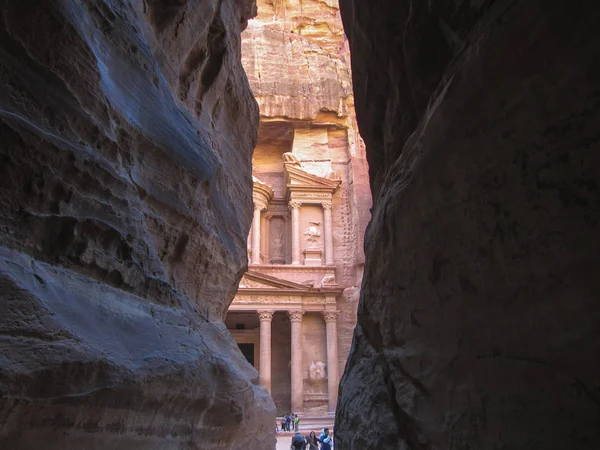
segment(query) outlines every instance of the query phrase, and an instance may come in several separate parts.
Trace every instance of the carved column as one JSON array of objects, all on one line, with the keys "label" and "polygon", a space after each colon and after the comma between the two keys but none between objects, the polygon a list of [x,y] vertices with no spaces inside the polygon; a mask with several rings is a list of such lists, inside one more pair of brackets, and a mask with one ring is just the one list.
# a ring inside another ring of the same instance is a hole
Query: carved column
[{"label": "carved column", "polygon": [[288,311],[289,316],[291,323],[291,404],[292,412],[297,413],[303,411],[303,379],[302,356],[302,322],[304,311]]},{"label": "carved column", "polygon": [[260,384],[270,392],[271,392],[271,326],[273,311],[257,311],[260,322],[260,355],[259,378]]},{"label": "carved column", "polygon": [[300,216],[299,214],[301,204],[296,201],[290,201],[289,206],[291,210],[291,218],[292,240],[292,264],[296,265],[300,264]]},{"label": "carved column", "polygon": [[323,314],[326,324],[327,344],[327,366],[328,388],[328,412],[335,412],[337,402],[339,377],[338,360],[337,320],[338,312],[324,311]]},{"label": "carved column", "polygon": [[283,217],[284,221],[285,249],[283,252],[284,256],[284,264],[291,263],[291,236],[290,215],[288,214]]},{"label": "carved column", "polygon": [[332,211],[331,213],[332,206],[332,202],[323,202],[322,205],[323,209],[324,221],[325,252],[326,265],[334,265],[333,244]]},{"label": "carved column", "polygon": [[270,264],[270,243],[271,239],[270,232],[270,227],[272,215],[267,215],[264,219],[263,241],[264,243],[264,264]]},{"label": "carved column", "polygon": [[254,208],[254,213],[252,227],[252,257],[251,264],[260,264],[260,240],[261,210],[263,209],[261,205],[255,203]]}]

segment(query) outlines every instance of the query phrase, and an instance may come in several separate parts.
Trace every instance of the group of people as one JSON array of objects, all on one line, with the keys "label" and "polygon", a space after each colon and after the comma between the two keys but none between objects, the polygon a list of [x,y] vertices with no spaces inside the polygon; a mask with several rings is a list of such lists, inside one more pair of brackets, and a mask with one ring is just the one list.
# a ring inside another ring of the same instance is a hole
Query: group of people
[{"label": "group of people", "polygon": [[286,415],[281,418],[281,429],[277,428],[277,431],[284,431],[289,432],[293,431],[298,432],[300,418],[295,414],[291,413]]},{"label": "group of people", "polygon": [[328,428],[324,428],[317,439],[316,434],[313,430],[308,436],[302,436],[298,431],[292,438],[291,446],[290,450],[333,450],[333,431],[330,433]]}]

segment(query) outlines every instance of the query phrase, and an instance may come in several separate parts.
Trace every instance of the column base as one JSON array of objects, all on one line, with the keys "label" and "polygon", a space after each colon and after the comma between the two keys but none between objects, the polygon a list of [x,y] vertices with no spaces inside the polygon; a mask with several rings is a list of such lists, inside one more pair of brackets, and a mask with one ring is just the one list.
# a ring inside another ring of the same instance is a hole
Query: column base
[{"label": "column base", "polygon": [[308,266],[321,266],[322,264],[322,260],[321,255],[322,253],[320,249],[313,249],[307,248],[309,249],[304,250],[305,260],[305,265]]}]

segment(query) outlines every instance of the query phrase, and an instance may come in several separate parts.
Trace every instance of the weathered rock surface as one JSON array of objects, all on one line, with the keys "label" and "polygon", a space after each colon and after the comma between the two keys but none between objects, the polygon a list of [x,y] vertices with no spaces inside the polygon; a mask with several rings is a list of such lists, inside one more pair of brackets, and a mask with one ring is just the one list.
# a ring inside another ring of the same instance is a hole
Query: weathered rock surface
[{"label": "weathered rock surface", "polygon": [[243,37],[242,48],[243,63],[263,117],[299,120],[315,120],[322,112],[329,112],[340,118],[353,117],[351,104],[352,92],[349,66],[346,59],[347,51],[337,0],[301,0],[289,1],[258,0],[258,18],[250,22]]},{"label": "weathered rock surface", "polygon": [[598,28],[600,8],[595,2],[537,1],[375,1],[341,0],[342,15],[350,43],[358,123],[367,147],[374,198],[373,218],[366,236],[366,265],[353,348],[341,384],[336,422],[336,449],[596,449],[600,440],[600,277],[600,189],[600,77]]},{"label": "weathered rock surface", "polygon": [[1,1],[0,16],[0,449],[264,448],[272,443],[274,406],[266,391],[258,386],[257,374],[246,362],[221,322],[246,265],[246,241],[251,211],[251,155],[256,139],[258,112],[240,62],[240,33],[257,7],[251,0],[125,1],[120,0]]}]

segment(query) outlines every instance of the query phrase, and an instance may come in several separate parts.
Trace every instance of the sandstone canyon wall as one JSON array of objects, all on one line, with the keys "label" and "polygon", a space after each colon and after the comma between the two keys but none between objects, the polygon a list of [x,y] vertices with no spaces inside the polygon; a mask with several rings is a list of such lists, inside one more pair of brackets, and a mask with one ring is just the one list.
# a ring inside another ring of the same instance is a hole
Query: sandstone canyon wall
[{"label": "sandstone canyon wall", "polygon": [[[345,364],[349,353],[355,324],[359,289],[364,264],[363,235],[370,216],[369,209],[371,205],[367,163],[364,144],[358,133],[354,111],[348,43],[344,34],[337,0],[257,0],[258,15],[249,25],[242,37],[242,63],[246,71],[251,88],[259,105],[260,119],[258,142],[253,159],[254,174],[262,181],[272,186],[276,197],[283,196],[284,187],[281,183],[283,170],[282,156],[283,152],[291,152],[301,161],[303,170],[319,176],[334,176],[342,181],[333,199],[332,220],[334,226],[335,282],[345,291],[338,299],[338,341],[340,370]],[[289,398],[289,392],[281,391],[282,398]],[[304,208],[307,218],[309,213],[309,206]],[[304,365],[310,365],[311,360],[305,360]],[[293,281],[301,282],[306,280],[299,278]]]},{"label": "sandstone canyon wall", "polygon": [[221,321],[246,265],[246,242],[252,206],[251,156],[256,140],[258,112],[240,62],[240,33],[257,10],[252,0],[91,0],[21,1],[1,0],[0,13],[0,449],[96,449],[267,448],[273,444],[274,406],[266,390],[258,386],[257,372],[247,364]]},{"label": "sandstone canyon wall", "polygon": [[600,135],[600,41],[598,34],[600,7],[597,2],[410,0],[373,2],[341,0],[342,15],[350,43],[358,124],[367,147],[374,203],[373,218],[367,232],[365,273],[352,351],[341,383],[336,422],[336,449],[524,449],[596,449],[600,440],[600,263]]}]

